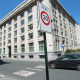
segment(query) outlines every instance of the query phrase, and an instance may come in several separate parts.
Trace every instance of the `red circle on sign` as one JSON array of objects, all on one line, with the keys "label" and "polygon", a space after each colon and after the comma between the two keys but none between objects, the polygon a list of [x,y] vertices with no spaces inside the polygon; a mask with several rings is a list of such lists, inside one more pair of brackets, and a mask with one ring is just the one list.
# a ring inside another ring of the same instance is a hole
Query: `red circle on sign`
[{"label": "red circle on sign", "polygon": [[[42,11],[41,14],[41,18],[43,23],[48,26],[50,23],[50,19],[48,15],[45,11]],[[48,19],[48,23],[45,23],[42,17],[43,13],[45,13],[47,15]]]}]

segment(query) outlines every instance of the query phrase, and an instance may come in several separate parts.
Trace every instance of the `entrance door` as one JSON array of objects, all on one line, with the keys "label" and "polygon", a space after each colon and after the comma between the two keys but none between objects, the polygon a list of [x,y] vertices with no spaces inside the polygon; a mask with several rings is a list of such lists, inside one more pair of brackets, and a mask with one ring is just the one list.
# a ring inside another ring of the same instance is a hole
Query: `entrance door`
[{"label": "entrance door", "polygon": [[9,48],[9,57],[11,57],[11,46],[7,48]]}]

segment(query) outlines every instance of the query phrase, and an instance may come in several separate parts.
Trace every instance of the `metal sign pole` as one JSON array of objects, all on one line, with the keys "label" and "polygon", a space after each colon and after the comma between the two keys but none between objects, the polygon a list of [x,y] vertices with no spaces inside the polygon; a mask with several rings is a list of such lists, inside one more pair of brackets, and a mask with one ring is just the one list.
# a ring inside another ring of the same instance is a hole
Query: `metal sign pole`
[{"label": "metal sign pole", "polygon": [[44,38],[44,47],[45,55],[45,59],[46,71],[46,80],[49,80],[49,76],[48,65],[47,53],[47,49],[46,38],[46,34],[47,33],[43,32]]}]

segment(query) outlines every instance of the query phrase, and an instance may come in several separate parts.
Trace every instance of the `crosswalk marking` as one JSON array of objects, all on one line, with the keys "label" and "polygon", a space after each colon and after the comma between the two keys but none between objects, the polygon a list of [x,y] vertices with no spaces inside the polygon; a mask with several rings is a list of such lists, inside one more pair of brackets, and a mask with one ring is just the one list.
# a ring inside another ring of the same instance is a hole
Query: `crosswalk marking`
[{"label": "crosswalk marking", "polygon": [[38,69],[26,68],[27,69],[35,70],[42,71],[44,70]]}]

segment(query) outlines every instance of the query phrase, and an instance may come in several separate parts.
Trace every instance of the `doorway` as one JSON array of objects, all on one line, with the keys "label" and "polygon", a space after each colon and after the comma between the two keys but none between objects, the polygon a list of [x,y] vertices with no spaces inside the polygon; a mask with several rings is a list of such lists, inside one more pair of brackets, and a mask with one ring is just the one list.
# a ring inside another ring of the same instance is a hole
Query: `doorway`
[{"label": "doorway", "polygon": [[11,57],[11,46],[8,47],[9,51],[9,57]]}]

